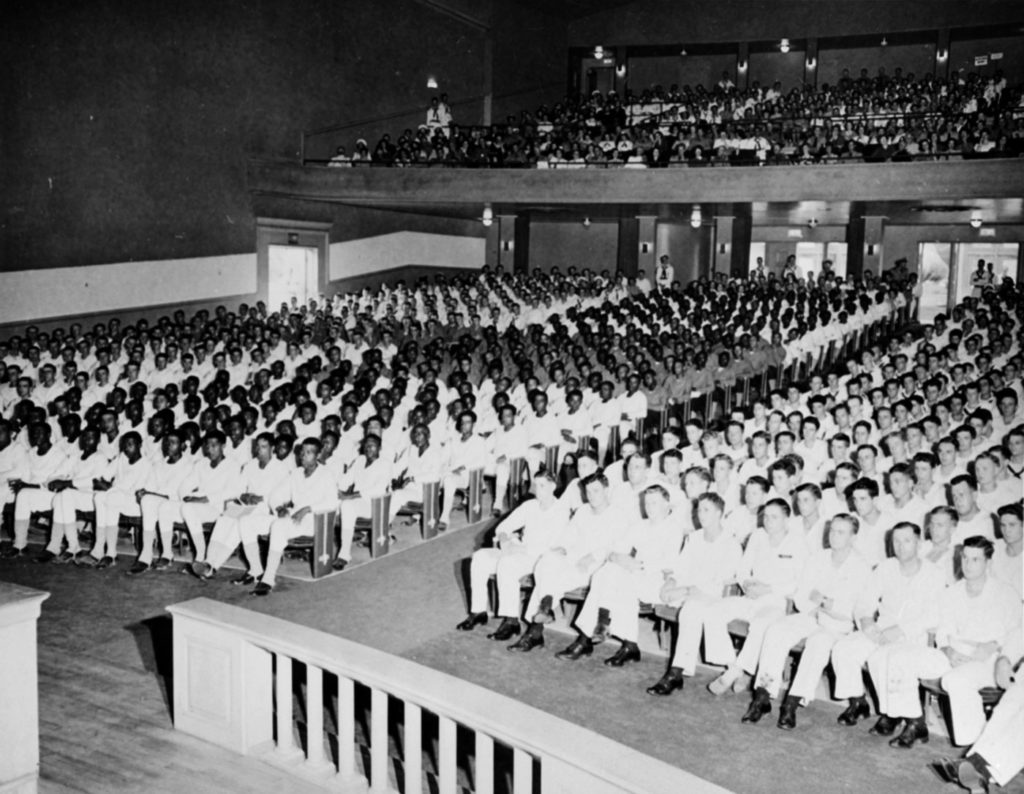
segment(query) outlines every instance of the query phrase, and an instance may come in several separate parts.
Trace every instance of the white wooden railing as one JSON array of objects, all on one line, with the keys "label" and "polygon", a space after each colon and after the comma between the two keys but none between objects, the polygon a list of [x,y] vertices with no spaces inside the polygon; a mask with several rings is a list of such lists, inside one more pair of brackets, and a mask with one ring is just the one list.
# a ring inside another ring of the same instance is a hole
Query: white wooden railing
[{"label": "white wooden railing", "polygon": [[[435,777],[438,794],[450,794],[467,789],[483,794],[503,789],[518,794],[642,792],[724,793],[721,787],[567,721],[471,683],[372,648],[296,624],[201,597],[169,607],[174,622],[174,714],[176,729],[285,769],[336,791],[400,792],[418,794],[426,789],[427,773]],[[325,732],[325,717],[335,722],[336,748]],[[369,764],[356,762],[368,745]],[[429,747],[426,770],[422,750],[425,738]],[[296,720],[293,710],[296,701],[304,718]],[[294,675],[305,678],[305,687],[296,687]],[[425,713],[436,715],[436,737],[433,720],[424,718]],[[400,764],[402,786],[396,784]]]},{"label": "white wooden railing", "polygon": [[0,791],[4,794],[36,794],[39,773],[38,660],[37,653],[37,625],[42,603],[50,593],[0,581]]}]

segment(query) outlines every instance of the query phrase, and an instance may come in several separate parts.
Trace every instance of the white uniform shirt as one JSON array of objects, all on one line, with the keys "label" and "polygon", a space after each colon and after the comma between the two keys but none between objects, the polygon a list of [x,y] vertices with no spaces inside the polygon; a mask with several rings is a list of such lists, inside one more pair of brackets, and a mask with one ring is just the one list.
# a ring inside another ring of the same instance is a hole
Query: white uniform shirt
[{"label": "white uniform shirt", "polygon": [[22,459],[21,467],[12,477],[21,480],[27,484],[44,485],[54,479],[60,479],[68,470],[70,461],[65,453],[59,446],[52,444],[45,454],[40,455],[36,449],[30,449]]},{"label": "white uniform shirt", "polygon": [[184,454],[176,463],[170,463],[166,458],[153,462],[149,477],[144,487],[148,491],[165,495],[172,499],[178,499],[182,485],[192,472],[195,463]]},{"label": "white uniform shirt", "polygon": [[113,480],[111,489],[133,495],[139,490],[145,488],[152,474],[152,465],[146,458],[141,457],[134,463],[130,463],[126,455],[120,454],[109,463],[102,477],[106,480]]},{"label": "white uniform shirt", "polygon": [[[871,572],[871,565],[856,549],[852,550],[838,567],[833,564],[831,549],[824,549],[811,554],[806,563],[794,600],[799,611],[805,613],[817,613],[818,622],[823,628],[844,633],[852,630],[854,614],[864,594]],[[817,609],[818,605],[810,601],[810,594],[816,590],[824,597],[832,599],[831,615]]]},{"label": "white uniform shirt", "polygon": [[207,457],[203,457],[193,467],[192,471],[179,488],[180,497],[191,496],[205,496],[211,504],[221,510],[226,502],[237,497],[241,492],[240,467],[225,456],[215,468]]},{"label": "white uniform shirt", "polygon": [[344,492],[351,487],[364,498],[371,498],[380,496],[390,491],[393,474],[392,464],[380,458],[368,464],[366,456],[361,454],[356,460],[338,480],[338,487]]},{"label": "white uniform shirt", "polygon": [[302,468],[298,467],[290,472],[288,478],[271,493],[268,502],[274,508],[288,504],[292,505],[290,512],[294,513],[307,507],[314,512],[325,512],[337,508],[338,500],[336,483],[325,467],[318,465],[308,477]]},{"label": "white uniform shirt", "polygon": [[[559,528],[566,526],[570,519],[568,506],[561,500],[555,500],[545,509],[537,499],[530,499],[517,506],[497,527],[497,532],[504,532],[515,538],[502,545],[502,549],[516,548],[531,556],[538,556],[552,547],[550,541],[558,535]],[[520,533],[521,537],[516,538],[512,533]]]},{"label": "white uniform shirt", "polygon": [[672,569],[672,576],[678,585],[692,587],[703,595],[713,598],[721,598],[726,585],[735,582],[737,573],[742,557],[742,551],[736,540],[723,528],[718,538],[713,541],[707,540],[706,530],[697,530],[689,534],[681,552],[668,567]]},{"label": "white uniform shirt", "polygon": [[907,642],[921,646],[927,644],[929,630],[935,630],[939,620],[939,602],[946,585],[945,573],[937,565],[922,559],[920,569],[912,576],[905,575],[901,570],[899,560],[890,557],[881,563],[872,571],[863,600],[859,606],[859,617],[873,617],[877,609],[878,615],[876,624],[881,631],[894,626],[901,628]]},{"label": "white uniform shirt", "polygon": [[1020,632],[1022,621],[1021,601],[1010,585],[992,577],[988,577],[980,594],[971,597],[967,592],[965,580],[960,580],[944,591],[939,603],[940,617],[936,633],[936,647],[941,648],[949,646],[962,653],[969,655],[973,653],[977,644],[995,641],[1002,647],[1008,643],[1014,631]]},{"label": "white uniform shirt", "polygon": [[772,594],[791,596],[795,591],[808,556],[808,547],[802,532],[790,530],[783,535],[774,547],[767,532],[760,528],[752,533],[745,549],[738,569],[737,580],[741,583],[748,579],[754,579],[772,587]]},{"label": "white uniform shirt", "polygon": [[993,576],[1008,584],[1015,590],[1019,597],[1024,597],[1024,555],[1019,555],[1015,557],[1010,557],[1007,552],[1006,543],[997,540],[993,557],[990,566],[990,570]]}]

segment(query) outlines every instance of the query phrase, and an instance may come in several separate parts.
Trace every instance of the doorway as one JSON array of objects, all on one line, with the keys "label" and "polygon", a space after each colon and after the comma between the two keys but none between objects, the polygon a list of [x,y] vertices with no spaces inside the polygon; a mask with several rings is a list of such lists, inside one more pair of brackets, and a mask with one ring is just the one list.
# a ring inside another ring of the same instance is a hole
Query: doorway
[{"label": "doorway", "polygon": [[312,247],[273,244],[268,246],[268,311],[278,311],[284,303],[291,313],[307,303],[309,299],[317,297],[319,290],[319,263],[318,248]]},{"label": "doorway", "polygon": [[918,310],[918,320],[922,323],[931,323],[936,315],[947,312],[955,305],[972,295],[974,288],[972,277],[980,261],[984,262],[987,271],[990,262],[994,285],[998,286],[1005,277],[1013,279],[1017,271],[1020,252],[1020,243],[936,242],[921,242],[918,249],[921,295]]}]

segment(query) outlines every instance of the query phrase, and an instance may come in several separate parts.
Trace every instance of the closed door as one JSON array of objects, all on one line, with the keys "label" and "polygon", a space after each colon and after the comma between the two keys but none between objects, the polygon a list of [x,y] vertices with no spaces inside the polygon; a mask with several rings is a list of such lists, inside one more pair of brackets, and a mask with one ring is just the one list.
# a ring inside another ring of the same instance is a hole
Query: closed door
[{"label": "closed door", "polygon": [[279,311],[284,303],[289,311],[293,311],[318,294],[318,248],[312,247],[281,245],[269,245],[268,250],[269,277],[268,290],[268,310]]}]

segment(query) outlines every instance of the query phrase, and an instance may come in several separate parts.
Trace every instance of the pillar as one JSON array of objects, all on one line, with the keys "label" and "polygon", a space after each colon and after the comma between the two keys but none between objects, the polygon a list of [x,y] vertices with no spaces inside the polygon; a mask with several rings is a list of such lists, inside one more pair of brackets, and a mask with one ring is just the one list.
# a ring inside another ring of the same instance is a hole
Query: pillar
[{"label": "pillar", "polygon": [[636,253],[638,270],[644,270],[649,277],[653,278],[653,274],[657,265],[656,244],[657,220],[656,216],[638,216],[634,221],[636,226],[637,234],[633,248]]},{"label": "pillar", "polygon": [[738,90],[746,90],[749,86],[749,42],[740,42],[738,46],[736,66],[736,77],[735,82]]},{"label": "pillar", "polygon": [[714,245],[712,253],[712,275],[722,274],[726,276],[730,275],[732,268],[732,256],[733,216],[716,216],[714,220]]},{"label": "pillar", "polygon": [[492,227],[495,237],[495,252],[496,258],[495,263],[503,272],[513,272],[515,268],[514,254],[515,250],[516,220],[516,214],[502,214],[496,216],[495,223]]},{"label": "pillar", "polygon": [[512,257],[513,269],[514,273],[529,273],[529,241],[530,237],[529,218],[528,213],[521,213],[515,216],[514,227]]},{"label": "pillar", "polygon": [[880,275],[884,261],[883,252],[884,216],[852,215],[848,230],[847,272],[850,278],[861,278],[865,272],[869,272]]},{"label": "pillar", "polygon": [[804,65],[804,83],[813,88],[817,88],[818,62],[818,41],[815,37],[807,40]]}]

